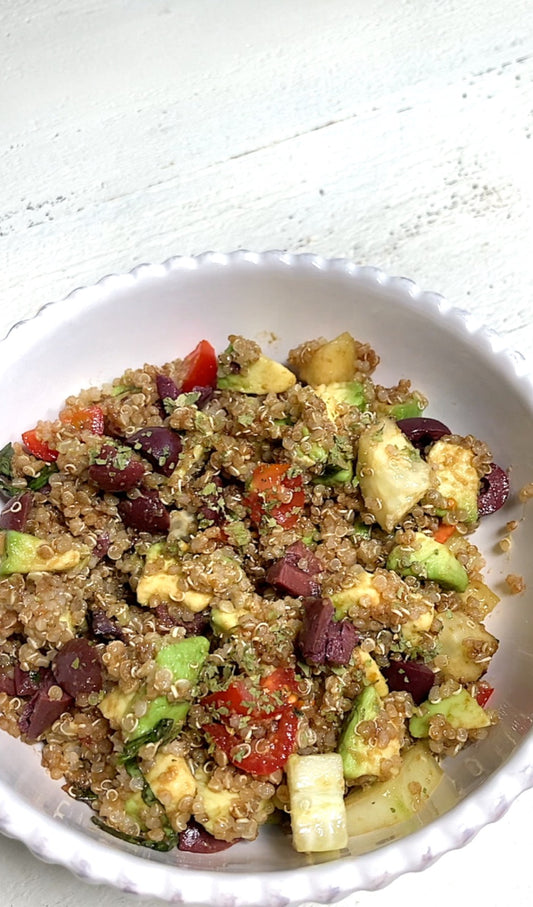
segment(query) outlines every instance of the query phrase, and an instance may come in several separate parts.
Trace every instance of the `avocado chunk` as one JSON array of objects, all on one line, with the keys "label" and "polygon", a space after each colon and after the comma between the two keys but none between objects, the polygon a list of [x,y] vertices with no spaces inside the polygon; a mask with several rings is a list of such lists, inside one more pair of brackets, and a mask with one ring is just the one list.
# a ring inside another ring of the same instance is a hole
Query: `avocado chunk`
[{"label": "avocado chunk", "polygon": [[355,407],[360,410],[365,408],[366,402],[366,398],[363,384],[358,381],[345,381],[319,385],[314,388],[316,394],[325,402],[329,417],[334,421],[339,411],[338,404],[345,404]]},{"label": "avocado chunk", "polygon": [[445,545],[418,531],[415,535],[415,548],[407,548],[397,544],[391,551],[387,560],[387,568],[395,571],[402,576],[416,576],[437,582],[445,589],[449,589],[462,593],[467,587],[469,579],[467,572],[464,567]]},{"label": "avocado chunk", "polygon": [[[137,600],[140,605],[149,606],[152,598],[165,602],[180,602],[190,610],[196,613],[201,611],[208,607],[212,598],[212,594],[204,593],[189,589],[183,590],[183,578],[179,571],[180,557],[170,552],[164,542],[158,542],[151,546],[147,553],[143,573],[139,579],[136,591]],[[188,546],[181,542],[182,550],[186,550]]]},{"label": "avocado chunk", "polygon": [[451,512],[464,522],[473,524],[478,518],[478,497],[480,489],[480,479],[474,464],[474,452],[470,449],[447,440],[440,439],[434,443],[429,452],[427,460],[433,471],[433,483],[436,490],[447,500],[448,504],[445,512]]},{"label": "avocado chunk", "polygon": [[367,775],[380,777],[382,762],[400,753],[400,737],[393,737],[385,747],[381,747],[371,744],[358,734],[357,729],[361,722],[375,720],[382,708],[382,701],[374,685],[368,685],[355,700],[353,709],[349,716],[340,738],[337,751],[342,757],[344,777],[351,781]]},{"label": "avocado chunk", "polygon": [[251,395],[261,395],[269,393],[281,393],[290,389],[296,382],[296,378],[293,372],[281,364],[261,354],[258,359],[236,374],[225,375],[218,378],[217,388],[236,391]]},{"label": "avocado chunk", "polygon": [[319,346],[305,360],[299,367],[299,376],[302,381],[314,387],[352,381],[357,370],[357,346],[353,337],[348,332],[344,332],[334,339]]},{"label": "avocado chunk", "polygon": [[399,774],[393,778],[385,781],[378,781],[367,787],[351,790],[345,800],[348,831],[349,835],[358,835],[389,827],[412,817],[421,809],[437,788],[443,778],[443,772],[425,743],[420,742],[409,748],[403,756],[402,764]]},{"label": "avocado chunk", "polygon": [[385,418],[363,430],[359,442],[357,475],[366,507],[385,531],[390,532],[421,499],[429,489],[431,477],[430,468],[393,420]]},{"label": "avocado chunk", "polygon": [[7,530],[0,534],[0,539],[3,544],[3,552],[0,559],[0,575],[8,575],[16,573],[26,574],[36,572],[65,572],[79,565],[83,554],[77,549],[71,549],[59,554],[53,554],[48,557],[43,557],[39,550],[46,545],[46,541],[29,534],[13,530]]},{"label": "avocado chunk", "polygon": [[[177,827],[176,820],[181,814],[180,803],[186,796],[191,799],[195,796],[197,785],[194,777],[184,756],[177,756],[159,751],[154,758],[153,765],[144,777],[145,784],[149,786],[150,795],[164,805],[166,814],[174,830],[182,830]],[[125,812],[142,825],[142,810],[146,802],[141,792],[137,790],[125,803]]]},{"label": "avocado chunk", "polygon": [[[193,685],[197,682],[201,668],[209,652],[209,641],[203,636],[191,636],[177,641],[173,641],[163,646],[158,653],[155,660],[160,667],[169,669],[172,674],[173,684],[183,679]],[[171,701],[163,694],[148,702],[146,712],[139,719],[133,731],[124,734],[125,740],[130,741],[142,736],[150,731],[164,719],[172,719],[176,728],[180,726],[187,716],[190,704],[188,701]],[[100,710],[113,726],[120,727],[125,717],[135,713],[136,706],[146,698],[146,691],[142,689],[132,695],[121,694],[113,690],[104,697],[99,705]]]},{"label": "avocado chunk", "polygon": [[374,586],[374,574],[364,570],[360,570],[354,577],[355,581],[353,585],[336,593],[331,596],[331,600],[335,608],[336,613],[335,618],[339,620],[346,616],[352,606],[358,605],[364,595],[374,607],[380,604],[380,594]]},{"label": "avocado chunk", "polygon": [[487,669],[488,661],[498,648],[498,641],[479,623],[460,611],[453,611],[449,610],[440,615],[443,625],[438,635],[437,640],[438,654],[447,656],[447,663],[442,668],[444,675],[454,679],[461,683],[471,683],[477,681]]},{"label": "avocado chunk", "polygon": [[397,421],[410,418],[416,418],[423,412],[426,407],[426,402],[419,397],[415,396],[401,403],[393,404],[388,405],[384,414]]},{"label": "avocado chunk", "polygon": [[304,468],[311,467],[317,464],[325,463],[328,457],[328,452],[320,444],[315,441],[309,441],[310,432],[308,428],[303,428],[303,440],[305,444],[301,442],[291,451],[291,462],[295,465]]},{"label": "avocado chunk", "polygon": [[429,736],[430,719],[435,715],[443,715],[448,723],[454,728],[475,729],[486,727],[490,725],[490,720],[486,713],[473,697],[465,689],[461,689],[451,696],[434,703],[427,701],[421,704],[420,709],[422,714],[413,716],[409,722],[409,729],[412,736],[416,738],[423,738]]}]

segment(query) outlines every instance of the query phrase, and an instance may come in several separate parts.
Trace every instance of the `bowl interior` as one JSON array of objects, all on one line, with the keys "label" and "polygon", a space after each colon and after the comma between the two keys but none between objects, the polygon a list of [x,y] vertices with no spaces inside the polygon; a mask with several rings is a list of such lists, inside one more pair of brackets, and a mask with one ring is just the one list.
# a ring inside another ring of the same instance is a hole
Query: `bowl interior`
[{"label": "bowl interior", "polygon": [[[478,788],[506,762],[528,732],[533,718],[533,621],[524,595],[510,596],[504,580],[509,573],[521,574],[529,587],[533,580],[531,517],[516,495],[522,486],[533,479],[533,411],[530,386],[516,376],[510,359],[494,351],[487,337],[467,329],[464,319],[406,281],[386,279],[373,271],[304,257],[287,259],[282,256],[213,256],[198,260],[178,260],[159,267],[146,266],[132,275],[107,280],[43,311],[37,318],[15,329],[3,343],[0,372],[4,392],[0,418],[0,446],[40,419],[54,416],[68,394],[115,377],[126,368],[167,361],[188,352],[203,336],[221,350],[232,332],[256,339],[268,355],[283,360],[291,347],[306,339],[323,335],[330,338],[345,330],[372,344],[382,359],[376,374],[381,384],[391,384],[405,376],[431,400],[427,414],[445,421],[456,433],[478,435],[490,444],[496,461],[510,471],[513,494],[503,511],[485,519],[475,538],[487,559],[487,580],[502,598],[486,625],[502,641],[488,678],[496,690],[493,701],[503,717],[489,737],[445,765],[458,793],[448,794],[425,818],[429,820]],[[70,799],[40,768],[38,752],[2,734],[0,784],[25,809],[31,809],[50,819],[49,830],[59,825],[97,843],[103,841],[108,852],[121,851],[138,863],[168,863],[186,868],[226,870],[235,874],[288,869],[309,865],[309,858],[296,854],[277,829],[269,829],[252,845],[239,845],[208,859],[185,854],[154,855],[105,836],[90,824],[90,810]],[[393,839],[407,828],[369,839],[354,839],[349,848],[352,855]],[[509,519],[521,521],[507,554],[497,544]]]}]

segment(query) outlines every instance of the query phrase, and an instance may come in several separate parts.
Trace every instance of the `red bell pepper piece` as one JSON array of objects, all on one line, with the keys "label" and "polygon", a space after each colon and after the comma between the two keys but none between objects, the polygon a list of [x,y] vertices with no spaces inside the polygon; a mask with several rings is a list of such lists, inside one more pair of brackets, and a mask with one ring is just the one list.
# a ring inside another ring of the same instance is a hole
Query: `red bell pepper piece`
[{"label": "red bell pepper piece", "polygon": [[441,523],[439,527],[432,533],[434,540],[440,543],[444,544],[455,532],[455,526],[450,525]]},{"label": "red bell pepper piece", "polygon": [[[267,775],[283,767],[289,756],[295,750],[298,721],[295,709],[300,703],[298,681],[293,671],[288,668],[278,668],[261,680],[255,691],[244,679],[238,678],[231,683],[226,690],[218,691],[203,698],[202,705],[212,707],[217,713],[217,720],[204,725],[203,729],[234,765],[253,775]],[[260,738],[252,738],[251,745],[241,739],[232,725],[231,718],[236,715],[247,716],[246,727],[260,726],[264,732]]]},{"label": "red bell pepper piece", "polygon": [[485,707],[485,706],[495,690],[491,686],[485,683],[480,688],[475,698],[477,702],[481,707]]},{"label": "red bell pepper piece", "polygon": [[295,747],[298,724],[298,719],[292,706],[282,706],[269,718],[266,734],[253,744],[261,749],[252,748],[242,740],[224,723],[214,723],[205,725],[204,730],[219,748],[223,750],[232,764],[252,775],[268,775],[284,766]]},{"label": "red bell pepper piece", "polygon": [[68,408],[62,411],[59,417],[62,423],[72,425],[79,430],[90,430],[92,434],[102,436],[104,433],[104,414],[101,408],[95,404],[84,408]]},{"label": "red bell pepper piece", "polygon": [[44,441],[37,437],[36,428],[22,433],[22,440],[27,450],[35,457],[48,463],[55,462],[59,455],[58,451],[54,450]]},{"label": "red bell pepper piece", "polygon": [[[305,503],[305,495],[301,476],[288,477],[289,464],[281,463],[261,464],[254,471],[250,484],[250,489],[244,500],[250,510],[250,514],[253,522],[258,526],[264,516],[270,516],[275,519],[277,523],[285,528],[292,528],[296,523]],[[287,491],[291,492],[290,500],[284,500],[287,496]]]},{"label": "red bell pepper piece", "polygon": [[201,340],[192,352],[185,358],[186,372],[181,388],[181,392],[186,393],[191,391],[196,387],[216,387],[217,379],[217,360],[215,351],[211,344],[206,340]]}]

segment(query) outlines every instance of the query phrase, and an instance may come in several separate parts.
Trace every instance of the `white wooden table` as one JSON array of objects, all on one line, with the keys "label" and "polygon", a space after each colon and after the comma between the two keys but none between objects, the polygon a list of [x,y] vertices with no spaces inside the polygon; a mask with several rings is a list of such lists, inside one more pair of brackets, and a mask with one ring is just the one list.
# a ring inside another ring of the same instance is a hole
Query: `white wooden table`
[{"label": "white wooden table", "polygon": [[[235,0],[0,0],[0,334],[48,301],[109,272],[127,270],[144,260],[160,261],[173,254],[238,248],[302,250],[347,257],[415,278],[424,288],[440,290],[459,306],[475,312],[533,361],[533,3],[523,0]],[[464,850],[450,854],[422,874],[400,878],[386,891],[349,897],[344,906],[382,907],[390,901],[447,904],[456,887],[455,903],[531,904],[531,820],[533,793],[525,794],[498,824],[486,829]],[[111,889],[88,887],[62,869],[40,863],[19,844],[3,838],[0,842],[1,905],[125,907],[134,899]]]}]

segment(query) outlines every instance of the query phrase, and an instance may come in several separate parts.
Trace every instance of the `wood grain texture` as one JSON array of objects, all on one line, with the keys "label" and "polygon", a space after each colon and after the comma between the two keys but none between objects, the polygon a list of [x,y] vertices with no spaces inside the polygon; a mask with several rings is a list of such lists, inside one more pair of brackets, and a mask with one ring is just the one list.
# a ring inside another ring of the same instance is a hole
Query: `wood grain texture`
[{"label": "wood grain texture", "polygon": [[[277,248],[347,257],[415,278],[424,288],[436,289],[495,328],[533,361],[533,3],[521,0],[268,0],[0,0],[0,334],[45,303],[113,271],[124,271],[141,262],[214,249]],[[430,899],[433,907],[449,903],[450,883],[461,885],[464,903],[482,899],[485,907],[496,907],[504,898],[522,906],[531,901],[528,840],[533,794],[524,795],[499,824],[484,830],[465,850],[450,854],[420,876],[399,878],[387,891],[351,897],[345,907],[384,907],[393,901]],[[64,870],[39,863],[19,844],[3,838],[0,844],[4,904],[19,907],[31,902],[48,907],[128,907],[134,899],[108,889],[84,886]]]}]

